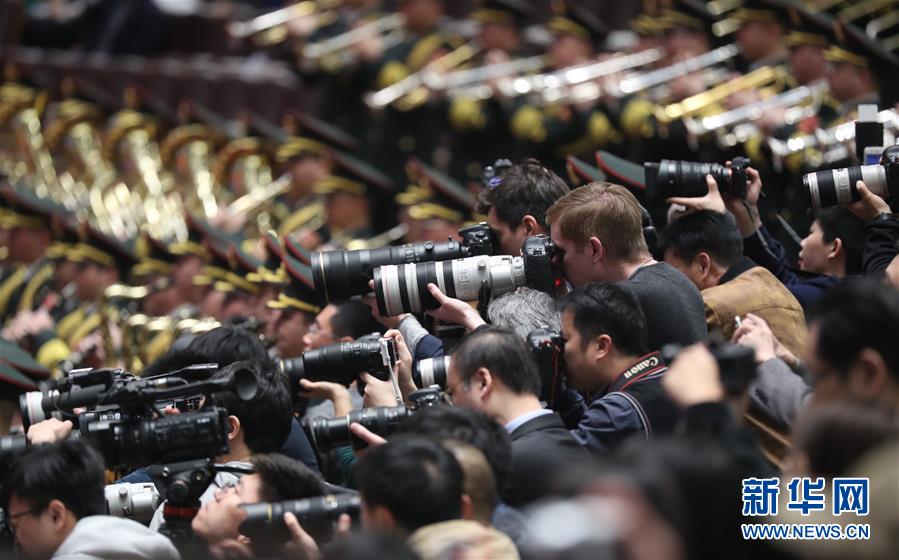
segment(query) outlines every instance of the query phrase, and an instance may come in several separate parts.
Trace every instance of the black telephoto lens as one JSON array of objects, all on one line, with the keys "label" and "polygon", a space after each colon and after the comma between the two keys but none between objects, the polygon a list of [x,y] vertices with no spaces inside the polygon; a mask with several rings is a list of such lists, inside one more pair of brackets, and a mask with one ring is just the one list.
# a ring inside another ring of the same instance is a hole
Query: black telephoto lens
[{"label": "black telephoto lens", "polygon": [[241,525],[241,531],[247,531],[263,527],[278,528],[283,528],[283,515],[288,512],[293,513],[304,528],[311,524],[331,523],[336,522],[340,515],[346,513],[353,517],[357,516],[361,506],[361,497],[356,493],[334,494],[303,499],[269,503],[245,504],[240,507],[247,512],[247,516]]},{"label": "black telephoto lens", "polygon": [[420,390],[437,384],[442,389],[446,389],[447,377],[451,359],[449,355],[442,357],[430,358],[422,359],[414,364],[412,374],[414,383]]},{"label": "black telephoto lens", "polygon": [[351,445],[356,449],[365,448],[365,443],[353,435],[350,430],[350,424],[355,423],[361,424],[373,433],[386,437],[391,433],[397,424],[409,414],[408,408],[402,406],[397,407],[381,407],[367,408],[353,412],[343,417],[330,419],[321,417],[312,419],[309,425],[309,431],[313,444],[318,450],[323,452],[336,447]]},{"label": "black telephoto lens", "polygon": [[349,386],[363,371],[383,380],[388,379],[388,372],[382,361],[380,343],[376,340],[356,340],[327,346],[313,350],[308,350],[302,356],[280,360],[280,369],[289,376],[291,387],[298,388],[300,379],[308,379],[312,381],[329,381]]},{"label": "black telephoto lens", "polygon": [[376,267],[389,264],[403,264],[447,260],[465,257],[469,255],[468,247],[457,241],[450,240],[438,243],[431,241],[369,250],[316,252],[312,254],[311,265],[315,289],[318,296],[326,301],[340,301],[369,292],[368,283],[373,277],[373,271]]},{"label": "black telephoto lens", "polygon": [[662,159],[659,163],[644,163],[647,190],[656,191],[659,198],[666,198],[675,196],[686,197],[700,197],[708,194],[708,188],[706,182],[706,175],[712,175],[721,190],[725,192],[730,191],[731,177],[726,167],[716,163],[704,163]]}]

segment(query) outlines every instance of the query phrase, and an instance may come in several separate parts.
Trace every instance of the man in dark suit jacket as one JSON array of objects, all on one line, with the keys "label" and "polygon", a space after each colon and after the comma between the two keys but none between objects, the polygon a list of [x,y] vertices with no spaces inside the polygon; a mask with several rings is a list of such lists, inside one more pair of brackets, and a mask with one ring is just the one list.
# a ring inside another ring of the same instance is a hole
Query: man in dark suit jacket
[{"label": "man in dark suit jacket", "polygon": [[513,465],[509,506],[523,507],[538,499],[551,494],[556,475],[576,462],[589,460],[589,456],[566,429],[559,415],[542,407],[538,397],[540,393],[540,377],[532,355],[521,338],[509,330],[492,327],[482,327],[469,334],[454,351],[448,373],[446,394],[455,405],[481,410],[492,416],[509,431],[512,442]]}]

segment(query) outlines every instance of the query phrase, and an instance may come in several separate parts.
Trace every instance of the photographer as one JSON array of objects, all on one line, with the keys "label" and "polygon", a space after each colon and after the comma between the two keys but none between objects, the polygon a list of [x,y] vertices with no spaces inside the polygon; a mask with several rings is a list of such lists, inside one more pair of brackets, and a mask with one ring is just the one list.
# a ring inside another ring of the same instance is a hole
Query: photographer
[{"label": "photographer", "polygon": [[471,557],[492,558],[519,558],[514,544],[505,536],[474,521],[462,519],[463,485],[463,472],[453,455],[439,444],[417,437],[406,437],[396,439],[370,450],[360,459],[356,473],[362,499],[362,524],[368,530],[396,534],[407,538],[410,545],[423,559],[445,558],[453,546],[464,542]]},{"label": "photographer", "polygon": [[105,479],[103,461],[97,452],[83,441],[63,441],[58,443],[33,446],[20,455],[9,469],[3,482],[0,498],[7,522],[23,552],[30,558],[98,558],[179,559],[180,555],[170,541],[133,520],[108,516],[104,493]]},{"label": "photographer", "polygon": [[799,410],[808,402],[813,403],[847,399],[869,399],[881,401],[895,409],[899,406],[899,352],[895,341],[899,338],[899,294],[891,288],[868,279],[860,279],[845,282],[829,291],[810,312],[810,337],[805,363],[811,374],[810,384],[795,375],[777,355],[776,342],[768,329],[750,323],[735,334],[735,341],[755,347],[760,360],[759,377],[752,389],[753,399],[773,416],[788,426],[792,424]]},{"label": "photographer", "polygon": [[[245,402],[232,392],[214,393],[211,404],[227,409],[230,430],[228,436],[229,452],[225,455],[215,458],[216,463],[231,463],[245,467],[255,454],[278,452],[286,440],[291,429],[292,413],[291,397],[285,375],[253,362],[237,362],[215,373],[212,378],[223,378],[237,368],[247,368],[254,372],[257,380],[256,396]],[[213,500],[217,489],[235,482],[238,477],[231,473],[216,473],[215,479],[199,500],[204,504]],[[157,529],[163,521],[163,505],[158,508],[150,526]]]},{"label": "photographer", "polygon": [[723,198],[714,179],[707,176],[708,194],[702,197],[694,198],[677,197],[668,199],[669,203],[682,205],[694,210],[707,210],[723,213],[729,211],[734,215],[740,233],[743,238],[743,251],[745,255],[774,274],[796,298],[806,312],[817,299],[846,276],[862,273],[863,223],[848,210],[840,207],[828,208],[819,211],[808,235],[802,240],[799,258],[799,267],[803,273],[798,273],[789,267],[785,249],[769,232],[761,220],[758,205],[762,184],[758,171],[752,168],[747,168],[748,181],[745,200],[732,197]]},{"label": "photographer", "polygon": [[[303,499],[324,495],[324,487],[318,476],[300,463],[278,454],[254,456],[252,460],[253,473],[245,475],[235,483],[219,488],[215,493],[214,499],[201,508],[191,523],[194,533],[205,541],[214,555],[221,556],[234,555],[248,557],[269,558],[284,554],[283,548],[286,543],[278,541],[271,528],[249,534],[241,525],[247,517],[247,513],[240,505]],[[300,527],[295,515],[289,512],[284,514],[283,521],[293,535],[304,533],[311,539],[313,535],[320,541],[330,537],[330,526],[318,524]]]},{"label": "photographer", "polygon": [[666,261],[685,274],[701,291],[705,306],[708,331],[719,330],[727,340],[732,337],[740,318],[753,313],[766,320],[779,338],[792,353],[799,354],[803,351],[807,336],[803,310],[792,294],[768,271],[743,255],[743,243],[729,216],[709,211],[700,211],[680,218],[668,225],[661,239],[660,248]]},{"label": "photographer", "polygon": [[572,391],[567,394],[569,402],[560,405],[561,413],[576,440],[594,454],[604,453],[618,446],[626,439],[633,436],[651,438],[672,431],[677,420],[677,411],[662,389],[661,381],[667,369],[657,351],[650,353],[646,338],[647,324],[639,303],[626,285],[592,283],[575,289],[558,300],[562,315],[562,337],[564,341],[566,376],[570,388],[591,394],[592,401],[588,402]]},{"label": "photographer", "polygon": [[447,377],[445,394],[456,405],[480,410],[493,417],[509,431],[512,440],[513,470],[507,502],[514,507],[525,506],[549,494],[553,477],[568,465],[586,459],[587,455],[567,431],[559,415],[542,407],[539,399],[541,380],[531,353],[523,340],[512,331],[493,327],[483,327],[466,336],[454,351]]},{"label": "photographer", "polygon": [[655,261],[650,254],[644,238],[640,207],[634,195],[622,186],[607,183],[595,182],[574,190],[557,201],[547,212],[547,221],[551,224],[552,238],[556,248],[562,251],[560,262],[564,276],[572,286],[579,287],[591,282],[622,282],[631,288],[638,299],[646,320],[649,347],[658,349],[668,343],[691,344],[707,337],[703,303],[699,291],[684,275],[669,264]]},{"label": "photographer", "polygon": [[899,219],[884,199],[872,193],[863,182],[859,181],[857,187],[860,200],[847,205],[848,209],[865,222],[865,239],[863,256],[864,274],[877,277],[883,275],[887,281],[899,288]]},{"label": "photographer", "polygon": [[549,228],[546,218],[546,212],[556,201],[569,192],[569,188],[561,178],[535,160],[528,160],[522,163],[513,165],[491,181],[480,193],[476,210],[481,214],[486,214],[488,225],[498,238],[501,252],[496,254],[519,255],[522,245],[527,237],[549,233]]}]

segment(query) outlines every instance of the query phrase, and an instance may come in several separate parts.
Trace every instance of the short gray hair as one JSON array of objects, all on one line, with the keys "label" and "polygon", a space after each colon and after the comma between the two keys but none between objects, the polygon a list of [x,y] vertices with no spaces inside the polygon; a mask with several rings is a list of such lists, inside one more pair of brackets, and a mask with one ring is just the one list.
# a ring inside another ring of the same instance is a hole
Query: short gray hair
[{"label": "short gray hair", "polygon": [[560,327],[560,315],[556,307],[555,301],[549,294],[528,288],[519,288],[518,290],[503,295],[491,302],[488,308],[488,317],[492,325],[513,330],[519,336],[524,340],[533,329],[545,326],[558,331]]}]

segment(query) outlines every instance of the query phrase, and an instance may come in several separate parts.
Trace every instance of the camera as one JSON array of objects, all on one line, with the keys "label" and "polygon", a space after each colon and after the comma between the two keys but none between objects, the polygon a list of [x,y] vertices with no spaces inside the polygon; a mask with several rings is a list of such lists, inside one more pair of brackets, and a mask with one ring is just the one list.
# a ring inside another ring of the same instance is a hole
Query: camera
[{"label": "camera", "polygon": [[560,333],[547,327],[539,327],[528,334],[526,342],[534,357],[541,380],[541,392],[540,399],[548,403],[551,408],[556,399],[563,392],[564,372],[564,341]]},{"label": "camera", "polygon": [[[757,376],[757,369],[755,361],[755,353],[752,348],[724,341],[713,333],[710,337],[708,349],[715,359],[718,365],[720,379],[727,395],[732,396],[738,396],[746,392]],[[668,344],[661,349],[662,358],[668,364],[672,363],[682,348],[679,344]]]},{"label": "camera", "polygon": [[134,519],[142,523],[149,524],[160,502],[160,495],[154,483],[121,483],[119,484],[110,484],[105,487],[105,496],[109,515]]},{"label": "camera", "polygon": [[522,256],[478,256],[449,261],[381,266],[374,270],[375,293],[379,312],[382,316],[394,316],[403,313],[419,313],[427,309],[435,309],[440,306],[437,301],[427,290],[427,284],[434,283],[446,296],[464,301],[476,301],[483,286],[490,289],[492,295],[497,296],[525,286],[554,295],[562,279],[553,266],[553,259],[558,251],[548,236],[539,235],[527,238],[522,249]]},{"label": "camera", "polygon": [[413,381],[418,388],[425,388],[435,385],[443,389],[447,386],[447,376],[451,360],[450,356],[441,356],[443,357],[427,358],[421,359],[413,364],[412,373]]},{"label": "camera", "polygon": [[305,378],[314,381],[330,381],[349,386],[361,372],[367,372],[383,381],[389,379],[389,372],[397,360],[397,350],[393,339],[383,338],[372,340],[367,335],[351,342],[343,342],[308,351],[298,357],[281,360],[279,364],[280,369],[289,377],[292,386],[298,386],[300,380]]},{"label": "camera", "polygon": [[352,444],[354,449],[364,448],[366,444],[350,432],[350,424],[359,423],[373,433],[383,436],[390,435],[401,421],[419,409],[445,404],[445,400],[438,387],[429,387],[414,392],[409,395],[412,406],[382,407],[367,408],[352,412],[344,417],[330,419],[322,417],[312,419],[309,423],[308,430],[313,446],[320,451],[326,451],[333,448]]},{"label": "camera", "polygon": [[322,525],[336,522],[340,515],[346,513],[353,517],[357,517],[361,507],[361,497],[356,493],[347,493],[343,494],[334,494],[304,499],[270,503],[246,504],[239,506],[246,511],[247,516],[241,525],[241,533],[249,533],[265,528],[280,530],[286,529],[283,523],[283,515],[288,512],[294,513],[301,526],[308,530],[309,526]]},{"label": "camera", "polygon": [[752,161],[744,157],[734,157],[729,167],[715,163],[702,163],[663,159],[658,163],[644,162],[646,189],[657,193],[661,199],[675,196],[686,197],[702,197],[708,192],[705,176],[710,174],[717,182],[720,192],[734,197],[746,198],[747,170]]},{"label": "camera", "polygon": [[883,151],[879,165],[867,165],[814,172],[803,176],[803,185],[809,195],[810,203],[813,208],[818,208],[850,203],[860,200],[856,185],[857,181],[862,180],[871,192],[885,199],[892,193],[899,192],[899,146],[890,146]]},{"label": "camera", "polygon": [[435,242],[431,241],[367,250],[314,252],[311,257],[311,265],[315,290],[318,297],[327,302],[346,300],[353,296],[367,293],[373,270],[378,266],[429,262],[492,254],[498,245],[495,235],[485,222],[458,230],[461,241],[449,240],[445,242]]}]

